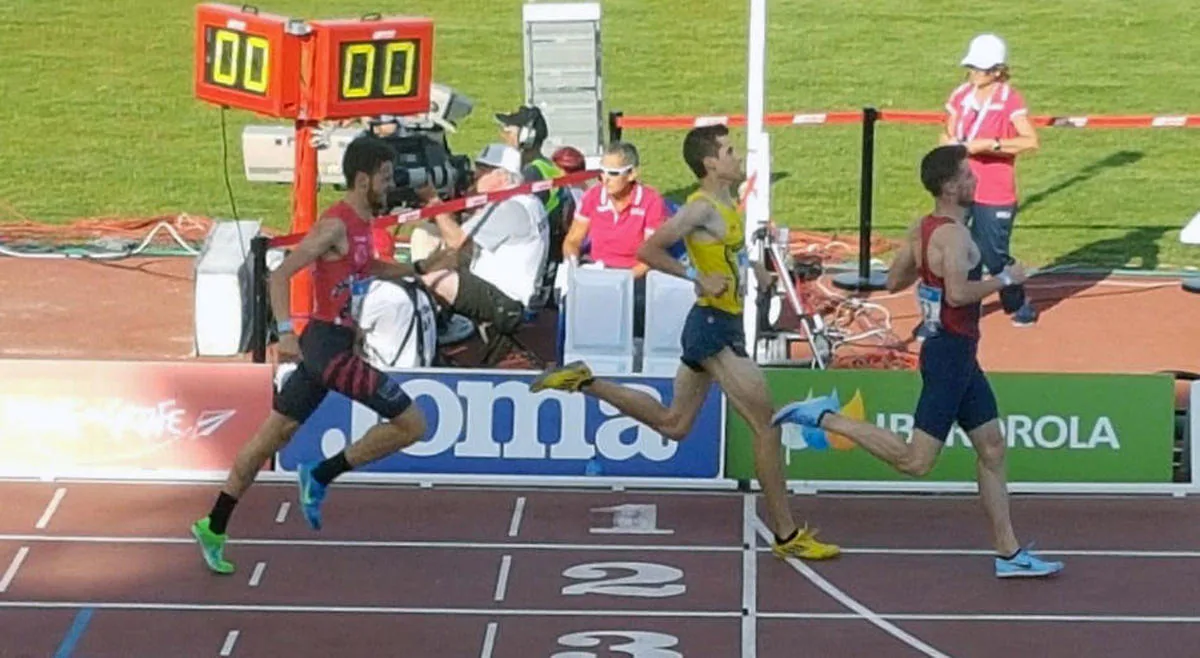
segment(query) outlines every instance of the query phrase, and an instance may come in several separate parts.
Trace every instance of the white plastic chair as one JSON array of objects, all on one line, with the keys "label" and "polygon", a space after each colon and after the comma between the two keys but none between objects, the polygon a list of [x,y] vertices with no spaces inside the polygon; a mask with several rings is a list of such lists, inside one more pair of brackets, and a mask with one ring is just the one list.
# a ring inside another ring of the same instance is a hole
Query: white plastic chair
[{"label": "white plastic chair", "polygon": [[631,269],[596,269],[571,267],[569,277],[569,283],[565,306],[566,319],[563,359],[567,363],[577,360],[584,360],[596,374],[629,374],[634,372],[635,352],[633,337],[634,319],[634,281]]},{"label": "white plastic chair", "polygon": [[642,349],[642,373],[656,376],[673,377],[677,370],[682,349],[680,340],[686,317],[697,299],[693,282],[661,272],[653,270],[646,274],[644,339]]}]

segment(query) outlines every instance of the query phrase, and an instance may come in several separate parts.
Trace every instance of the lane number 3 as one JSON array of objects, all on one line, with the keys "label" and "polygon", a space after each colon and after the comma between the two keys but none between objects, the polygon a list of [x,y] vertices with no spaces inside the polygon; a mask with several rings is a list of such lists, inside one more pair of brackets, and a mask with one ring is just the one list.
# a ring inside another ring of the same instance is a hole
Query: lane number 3
[{"label": "lane number 3", "polygon": [[[573,633],[561,636],[558,640],[559,646],[577,648],[600,647],[605,638],[613,638],[606,642],[605,650],[630,656],[634,658],[683,658],[683,654],[670,648],[678,646],[678,637],[664,633],[640,631],[587,631]],[[599,658],[599,654],[591,651],[565,651],[553,654],[550,658]]]}]

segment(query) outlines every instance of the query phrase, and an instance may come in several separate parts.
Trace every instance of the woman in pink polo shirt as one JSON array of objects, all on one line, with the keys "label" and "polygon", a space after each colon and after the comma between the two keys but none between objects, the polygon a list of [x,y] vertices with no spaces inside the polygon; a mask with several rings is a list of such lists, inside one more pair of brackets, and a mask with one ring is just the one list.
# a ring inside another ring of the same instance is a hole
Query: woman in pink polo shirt
[{"label": "woman in pink polo shirt", "polygon": [[[981,251],[983,263],[992,275],[998,275],[1011,260],[1009,253],[1010,241],[1018,206],[1015,176],[1015,159],[1018,154],[1037,149],[1039,142],[1022,95],[1010,84],[1005,41],[993,34],[982,34],[973,39],[961,64],[968,69],[968,80],[951,93],[946,105],[948,115],[941,143],[962,143],[970,154],[969,163],[977,179],[975,202],[970,211],[969,221],[973,237]],[[1036,322],[1038,313],[1026,297],[1023,286],[1015,285],[1002,290],[1000,295],[1004,311],[1011,315],[1014,325],[1029,326]]]}]

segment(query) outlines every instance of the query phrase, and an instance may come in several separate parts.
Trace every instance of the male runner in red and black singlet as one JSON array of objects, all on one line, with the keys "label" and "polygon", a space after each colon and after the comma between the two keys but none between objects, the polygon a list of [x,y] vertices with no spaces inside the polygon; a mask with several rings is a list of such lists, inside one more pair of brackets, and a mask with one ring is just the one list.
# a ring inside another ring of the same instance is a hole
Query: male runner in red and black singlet
[{"label": "male runner in red and black singlet", "polygon": [[[330,207],[270,277],[271,302],[280,338],[277,346],[278,360],[299,363],[274,393],[273,410],[253,438],[241,449],[209,515],[192,524],[192,532],[211,571],[231,574],[235,566],[223,558],[227,522],[237,502],[253,482],[261,465],[281,449],[332,390],[358,401],[390,421],[371,427],[362,439],[319,464],[302,464],[298,470],[300,503],[312,528],[321,527],[320,506],[329,483],[342,473],[390,455],[418,441],[426,430],[423,415],[396,382],[355,354],[357,309],[372,277],[395,279],[415,275],[412,266],[375,259],[370,221],[384,209],[388,193],[393,187],[393,151],[385,143],[369,136],[356,139],[347,148],[342,164],[348,188],[343,200]],[[301,337],[297,338],[290,321],[289,282],[295,272],[313,266],[314,312]]]},{"label": "male runner in red and black singlet", "polygon": [[773,424],[794,423],[844,436],[902,473],[920,478],[931,471],[956,420],[977,451],[980,498],[991,526],[995,551],[996,577],[1031,577],[1052,575],[1064,568],[1061,562],[1045,562],[1019,545],[1010,518],[1005,465],[1005,440],[1000,427],[996,398],[977,360],[982,299],[1008,286],[1022,284],[1026,277],[1020,264],[1011,264],[995,278],[982,280],[981,254],[965,224],[966,213],[973,201],[975,180],[963,145],[940,146],[926,155],[921,164],[921,181],[935,199],[935,211],[912,224],[888,275],[888,289],[894,293],[916,283],[922,320],[929,334],[922,347],[920,359],[922,390],[915,410],[911,441],[876,425],[842,416],[836,394],[789,404],[774,415]]}]

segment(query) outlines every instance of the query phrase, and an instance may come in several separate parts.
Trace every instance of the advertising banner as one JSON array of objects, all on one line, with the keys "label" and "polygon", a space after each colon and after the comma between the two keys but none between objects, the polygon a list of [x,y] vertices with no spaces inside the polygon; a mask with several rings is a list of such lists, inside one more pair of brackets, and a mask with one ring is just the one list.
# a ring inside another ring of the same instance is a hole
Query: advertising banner
[{"label": "advertising banner", "polygon": [[[988,376],[998,401],[1002,430],[1008,446],[1007,463],[1010,482],[1172,483],[1174,393],[1171,375],[1126,375],[997,373]],[[843,415],[880,426],[909,438],[921,384],[919,373],[906,371],[769,369],[767,377],[776,405],[836,393]],[[898,472],[840,435],[789,425],[783,430],[788,479],[860,481],[913,479]],[[936,466],[924,480],[975,482],[975,454],[965,433],[955,425]],[[752,436],[746,424],[734,414],[729,415],[727,437],[726,474],[733,479],[753,478]]]},{"label": "advertising banner", "polygon": [[31,475],[87,470],[120,472],[143,470],[228,470],[239,448],[250,438],[271,408],[272,374],[270,365],[243,363],[145,362],[46,360],[0,360],[0,474]]},{"label": "advertising banner", "polygon": [[[671,441],[606,404],[584,395],[557,391],[529,392],[533,373],[478,370],[426,369],[391,373],[426,416],[427,431],[422,440],[403,451],[357,471],[394,473],[712,478],[719,477],[724,422],[720,391],[713,387],[703,405],[691,434],[682,442]],[[319,460],[338,452],[382,420],[373,411],[338,394],[330,394],[288,445],[278,455],[277,470],[295,471],[298,463]],[[665,404],[670,403],[672,379],[636,376],[610,378],[618,383],[627,384]]]}]

